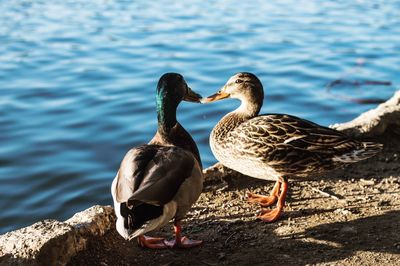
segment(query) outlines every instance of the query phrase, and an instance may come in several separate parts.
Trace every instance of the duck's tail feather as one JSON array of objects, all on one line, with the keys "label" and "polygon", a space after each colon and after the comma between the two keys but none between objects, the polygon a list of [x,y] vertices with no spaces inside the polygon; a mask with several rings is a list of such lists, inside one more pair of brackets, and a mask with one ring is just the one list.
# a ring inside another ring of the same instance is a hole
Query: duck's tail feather
[{"label": "duck's tail feather", "polygon": [[345,163],[351,163],[360,161],[371,157],[375,155],[381,151],[383,147],[383,144],[371,142],[361,142],[358,149],[353,149],[353,150],[333,157],[333,161]]}]

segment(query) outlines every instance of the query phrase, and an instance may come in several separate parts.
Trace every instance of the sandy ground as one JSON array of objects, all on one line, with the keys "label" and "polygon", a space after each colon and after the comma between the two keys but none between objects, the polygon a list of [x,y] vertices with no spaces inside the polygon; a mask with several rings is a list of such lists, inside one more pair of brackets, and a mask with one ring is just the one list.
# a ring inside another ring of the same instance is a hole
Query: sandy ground
[{"label": "sandy ground", "polygon": [[[90,243],[87,250],[81,252],[71,261],[71,265],[277,265],[400,265],[400,135],[395,133],[388,133],[377,140],[385,144],[384,152],[371,159],[306,180],[291,180],[290,191],[283,216],[276,223],[264,223],[254,217],[260,208],[256,205],[251,205],[245,201],[245,192],[249,190],[254,192],[268,194],[273,185],[272,182],[261,181],[247,177],[229,179],[229,186],[222,189],[222,183],[208,184],[199,200],[187,217],[184,223],[184,233],[192,238],[205,240],[202,246],[188,250],[173,249],[159,250],[148,250],[138,247],[136,241],[129,242],[122,239],[114,230]],[[172,224],[148,235],[172,238]],[[315,189],[328,193],[328,197]]]}]

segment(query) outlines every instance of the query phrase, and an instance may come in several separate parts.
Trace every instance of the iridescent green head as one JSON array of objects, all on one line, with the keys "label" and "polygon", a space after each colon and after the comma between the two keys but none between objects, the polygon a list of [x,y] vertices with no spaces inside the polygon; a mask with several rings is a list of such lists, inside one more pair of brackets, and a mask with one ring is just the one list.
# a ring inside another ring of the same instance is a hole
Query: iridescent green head
[{"label": "iridescent green head", "polygon": [[156,98],[157,111],[159,127],[164,130],[168,130],[172,128],[177,122],[176,117],[176,110],[179,104],[182,100],[192,102],[200,103],[201,96],[190,89],[187,84],[182,75],[175,73],[166,73],[160,77],[157,87]]}]

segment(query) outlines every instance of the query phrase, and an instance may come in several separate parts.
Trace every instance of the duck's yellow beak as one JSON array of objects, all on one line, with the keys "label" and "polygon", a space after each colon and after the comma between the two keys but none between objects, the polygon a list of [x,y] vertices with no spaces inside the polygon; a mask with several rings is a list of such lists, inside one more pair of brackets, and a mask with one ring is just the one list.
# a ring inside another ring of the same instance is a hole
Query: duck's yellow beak
[{"label": "duck's yellow beak", "polygon": [[230,95],[230,94],[220,91],[212,95],[205,98],[201,99],[201,103],[208,103],[224,99],[229,97]]}]

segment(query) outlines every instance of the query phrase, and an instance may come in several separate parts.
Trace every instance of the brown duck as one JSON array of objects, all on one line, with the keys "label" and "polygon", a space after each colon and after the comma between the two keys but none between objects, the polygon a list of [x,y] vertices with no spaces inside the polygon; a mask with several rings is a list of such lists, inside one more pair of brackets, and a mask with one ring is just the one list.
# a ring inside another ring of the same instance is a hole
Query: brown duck
[{"label": "brown duck", "polygon": [[258,218],[266,222],[276,221],[282,213],[288,188],[288,178],[297,178],[336,168],[342,165],[366,159],[378,153],[382,148],[381,144],[370,142],[364,142],[353,139],[340,132],[291,115],[283,114],[270,114],[258,115],[263,103],[264,94],[261,82],[254,74],[244,72],[233,75],[217,93],[202,100],[203,104],[227,98],[235,98],[241,100],[241,105],[235,110],[224,116],[213,129],[210,136],[210,144],[213,154],[222,164],[243,174],[260,179],[277,181],[270,195],[266,196],[248,193],[248,201],[260,204],[263,208],[277,203],[275,209],[262,209]]}]

